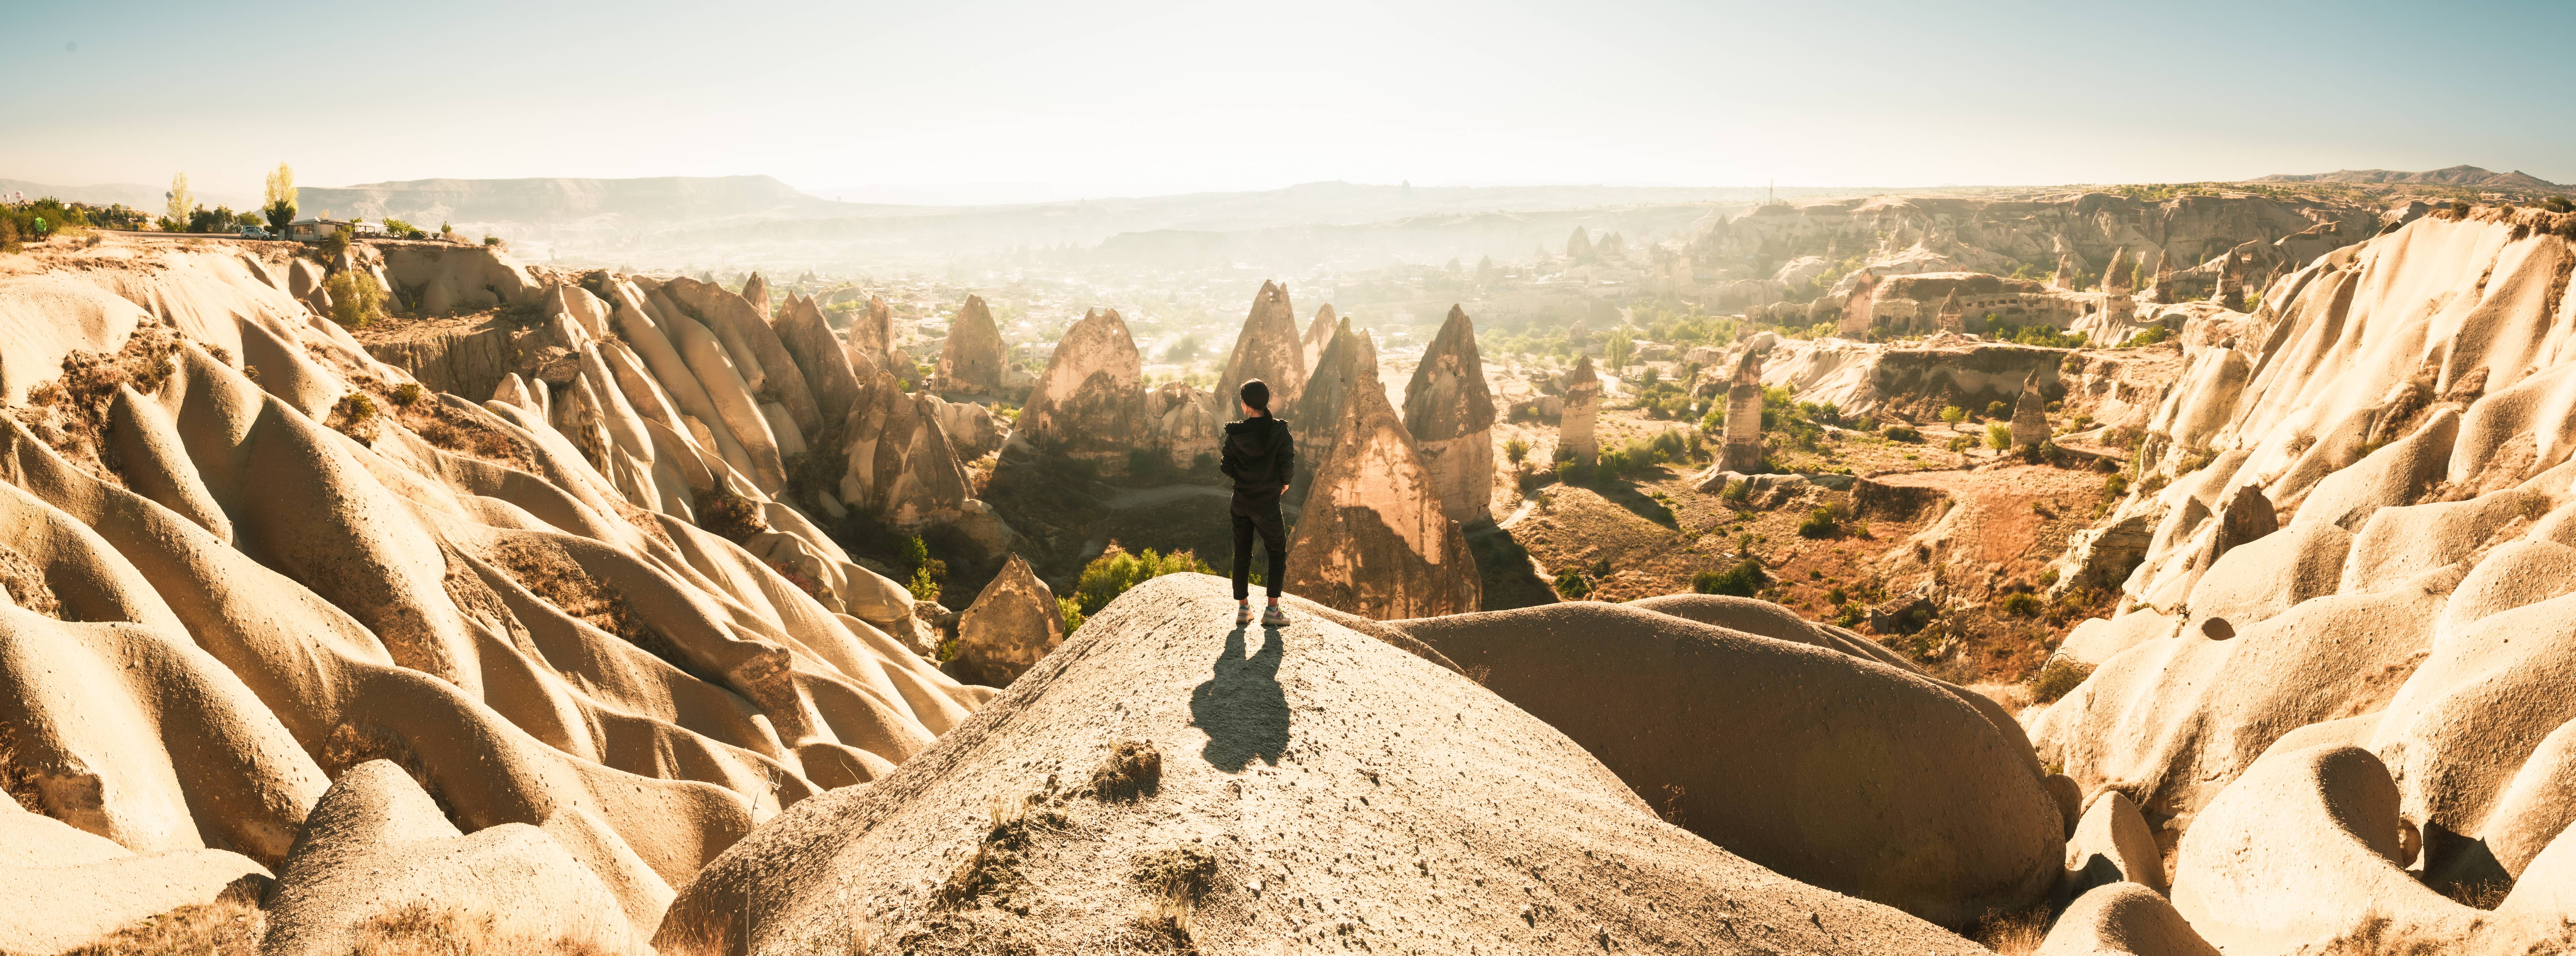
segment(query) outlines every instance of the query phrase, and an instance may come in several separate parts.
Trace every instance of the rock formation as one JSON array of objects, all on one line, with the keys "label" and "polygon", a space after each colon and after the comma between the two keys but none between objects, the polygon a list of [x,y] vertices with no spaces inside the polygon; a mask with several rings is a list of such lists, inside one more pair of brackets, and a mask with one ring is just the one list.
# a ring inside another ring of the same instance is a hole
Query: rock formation
[{"label": "rock formation", "polygon": [[986,305],[979,296],[970,295],[957,314],[940,351],[935,374],[940,388],[987,396],[1000,392],[1008,350]]},{"label": "rock formation", "polygon": [[1147,402],[1142,383],[1141,358],[1124,321],[1115,310],[1092,310],[1066,330],[1021,410],[1014,434],[1046,452],[1098,462],[1117,470],[1127,467],[1127,453],[1147,437]]},{"label": "rock formation", "polygon": [[1725,470],[1751,474],[1765,471],[1761,419],[1763,407],[1760,353],[1747,347],[1729,381],[1726,396],[1726,416],[1724,422],[1724,442],[1719,465]]},{"label": "rock formation", "polygon": [[861,399],[862,391],[859,378],[846,353],[812,298],[791,295],[777,314],[776,332],[811,393],[823,426],[807,437],[813,445],[832,427],[841,424]]},{"label": "rock formation", "polygon": [[1594,430],[1601,398],[1602,384],[1592,367],[1589,356],[1580,357],[1565,379],[1563,410],[1559,426],[1559,451],[1580,461],[1591,462],[1597,457],[1598,447]]},{"label": "rock formation", "polygon": [[871,295],[863,308],[854,311],[851,325],[847,330],[845,348],[855,367],[864,359],[867,367],[885,367],[889,362],[894,340],[891,306],[878,296]]},{"label": "rock formation", "polygon": [[746,280],[740,295],[752,308],[755,314],[765,322],[773,321],[773,311],[767,284],[760,273],[754,272]]},{"label": "rock formation", "polygon": [[1944,298],[1937,310],[1933,328],[1940,331],[1959,332],[1964,329],[1964,317],[1963,308],[1959,303],[1956,290],[1952,290]]},{"label": "rock formation", "polygon": [[1291,535],[1287,590],[1347,613],[1383,620],[1461,613],[1479,608],[1482,580],[1459,523],[1447,517],[1431,471],[1422,463],[1419,448],[1385,398],[1382,385],[1373,380],[1350,383],[1348,401],[1330,458],[1318,469]]},{"label": "rock formation", "polygon": [[1489,512],[1494,474],[1492,428],[1496,416],[1470,317],[1454,304],[1441,328],[1427,348],[1406,391],[1404,423],[1416,441],[1448,518],[1463,525],[1492,520]]},{"label": "rock formation", "polygon": [[[1303,360],[1303,349],[1285,288],[1266,280],[1255,298],[1241,332],[1219,378],[1216,394],[1224,401],[1233,403],[1243,382],[1257,378],[1269,385],[1273,409],[1293,408],[1308,375]],[[1223,419],[1232,420],[1240,415],[1229,403]]]},{"label": "rock formation", "polygon": [[[816,792],[882,778],[967,717],[991,692],[959,685],[888,636],[901,587],[862,568],[800,513],[744,477],[741,450],[698,370],[661,330],[696,325],[659,284],[602,283],[619,338],[583,341],[559,379],[520,380],[511,402],[429,393],[220,245],[109,236],[118,255],[99,261],[12,264],[0,283],[0,391],[63,390],[69,403],[13,406],[0,428],[0,559],[13,606],[0,608],[0,775],[27,808],[95,840],[0,817],[1,937],[9,942],[222,896],[226,886],[274,872],[268,952],[341,951],[354,923],[407,900],[525,914],[551,934],[634,952],[670,891],[762,821]],[[415,274],[431,286],[490,276],[497,252],[454,257],[460,275]],[[48,892],[27,896],[28,845],[54,846]],[[533,278],[523,301],[577,308],[586,300]],[[115,376],[49,380],[77,351]],[[49,901],[38,926],[19,922],[21,900]],[[161,304],[166,324],[109,289]],[[728,352],[700,325],[696,346]]]},{"label": "rock formation", "polygon": [[1311,375],[1318,366],[1322,350],[1328,345],[1341,320],[1331,305],[1327,303],[1319,307],[1302,338],[1301,343],[1304,366]]},{"label": "rock formation", "polygon": [[2047,415],[2047,401],[2041,392],[2038,372],[2033,372],[2025,380],[2017,397],[2010,425],[2012,446],[2017,450],[2048,442],[2051,433]]},{"label": "rock formation", "polygon": [[2133,291],[2132,263],[2128,260],[2128,250],[2123,247],[2115,250],[2101,277],[2100,290],[2108,295],[2127,296]]},{"label": "rock formation", "polygon": [[[681,888],[654,942],[664,955],[846,951],[860,934],[873,952],[936,952],[1006,941],[1040,951],[1166,951],[1172,940],[1136,915],[1155,905],[1156,880],[1129,881],[1127,873],[1184,875],[1171,906],[1196,906],[1186,939],[1198,953],[1259,952],[1291,937],[1297,946],[1378,951],[1579,953],[1657,951],[1747,936],[1784,955],[1867,952],[1969,956],[1986,950],[1888,906],[1802,885],[1674,828],[1578,742],[1408,647],[1418,642],[1292,597],[1288,629],[1235,628],[1223,580],[1184,573],[1150,580],[1111,604],[992,705],[1001,710],[954,733],[888,785],[831,792],[762,828]],[[1920,762],[1963,759],[1941,748],[1974,743],[1964,758],[2030,779],[2031,772],[1991,756],[1996,730],[1973,731],[1967,704],[1938,705],[1928,682],[1904,680],[1857,673],[1840,686],[1905,693],[1936,730],[1938,743],[1909,747],[1903,726],[1889,744],[1800,751],[1724,728],[1729,719],[1776,720],[1758,708],[1711,705],[1716,729],[1664,720],[1694,746],[1729,745],[1785,768],[1809,753],[1832,774],[1836,801],[1911,783]],[[1793,715],[1822,715],[1851,697],[1784,693],[1735,675]],[[1832,827],[1806,829],[1793,814],[1745,823],[1790,835],[1880,819],[1837,802]],[[2016,785],[2000,772],[1965,789],[1938,788],[1937,815],[1973,793]],[[1779,718],[1776,725],[1808,742],[1825,721]],[[1789,792],[1804,775],[1787,770],[1749,785]],[[2010,852],[1969,839],[1955,849],[1980,861]],[[1627,701],[1634,691],[1612,684],[1595,699]],[[1821,672],[1823,651],[1787,651]],[[1927,866],[1964,869],[1940,853]],[[2055,846],[2035,856],[2053,872]],[[2009,831],[1958,827],[1942,835]]]},{"label": "rock formation", "polygon": [[957,619],[956,655],[947,668],[965,682],[1005,688],[1064,641],[1063,619],[1051,589],[1038,578],[1026,560],[1014,554]]},{"label": "rock formation", "polygon": [[1565,244],[1565,256],[1571,262],[1578,265],[1590,262],[1594,257],[1594,249],[1585,229],[1579,226],[1574,228]]},{"label": "rock formation", "polygon": [[1302,503],[1316,472],[1330,459],[1354,387],[1380,387],[1374,342],[1368,332],[1353,330],[1346,316],[1340,320],[1321,354],[1305,391],[1287,415],[1299,451],[1298,472],[1286,497],[1290,503]]},{"label": "rock formation", "polygon": [[1218,416],[1219,403],[1213,394],[1182,382],[1166,382],[1147,393],[1144,405],[1144,427],[1149,446],[1167,455],[1175,467],[1192,468],[1203,455],[1213,462],[1222,441],[1224,419]]}]

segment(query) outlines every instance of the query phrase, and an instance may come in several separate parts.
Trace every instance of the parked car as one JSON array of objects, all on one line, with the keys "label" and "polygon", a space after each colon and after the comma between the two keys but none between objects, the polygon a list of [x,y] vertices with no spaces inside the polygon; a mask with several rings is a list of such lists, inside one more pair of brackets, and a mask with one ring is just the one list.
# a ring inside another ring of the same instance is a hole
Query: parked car
[{"label": "parked car", "polygon": [[240,237],[250,239],[271,240],[277,237],[265,229],[254,225],[245,225],[240,228]]}]

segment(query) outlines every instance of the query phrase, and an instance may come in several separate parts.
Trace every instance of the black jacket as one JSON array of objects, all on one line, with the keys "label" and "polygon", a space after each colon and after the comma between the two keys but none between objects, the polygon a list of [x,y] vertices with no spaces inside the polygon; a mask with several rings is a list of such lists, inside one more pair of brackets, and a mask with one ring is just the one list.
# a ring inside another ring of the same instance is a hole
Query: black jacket
[{"label": "black jacket", "polygon": [[1233,480],[1237,494],[1275,494],[1293,478],[1295,465],[1294,443],[1287,424],[1276,417],[1265,416],[1230,422],[1225,427],[1226,436],[1222,446],[1220,471]]}]

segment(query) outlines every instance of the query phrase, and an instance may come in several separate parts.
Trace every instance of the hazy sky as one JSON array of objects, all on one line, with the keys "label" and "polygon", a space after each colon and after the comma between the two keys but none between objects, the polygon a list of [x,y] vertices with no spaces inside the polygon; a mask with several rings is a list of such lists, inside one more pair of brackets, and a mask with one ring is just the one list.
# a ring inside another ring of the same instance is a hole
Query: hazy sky
[{"label": "hazy sky", "polygon": [[261,173],[283,158],[312,186],[418,178],[771,174],[810,191],[853,199],[959,201],[1272,188],[1302,181],[1853,185],[2179,181],[2372,167],[2420,169],[2467,163],[2576,182],[2576,60],[2560,49],[2576,31],[2576,3],[1842,3],[1434,3],[1166,4],[1093,2],[483,4],[16,3],[0,15],[0,44],[10,68],[0,176],[64,185],[161,182],[183,169],[200,192],[256,194]]}]

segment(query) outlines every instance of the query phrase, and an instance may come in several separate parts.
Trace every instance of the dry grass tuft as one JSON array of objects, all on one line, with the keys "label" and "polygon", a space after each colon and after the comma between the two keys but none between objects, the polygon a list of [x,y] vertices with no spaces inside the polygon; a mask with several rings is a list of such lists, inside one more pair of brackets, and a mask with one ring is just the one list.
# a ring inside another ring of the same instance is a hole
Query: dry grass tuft
[{"label": "dry grass tuft", "polygon": [[139,326],[116,353],[73,352],[62,362],[62,378],[42,383],[28,390],[27,407],[11,410],[37,437],[78,468],[122,488],[124,481],[102,454],[110,404],[122,385],[146,394],[157,392],[176,369],[170,360],[181,340],[175,332],[160,325]]},{"label": "dry grass tuft", "polygon": [[491,915],[438,910],[417,903],[376,918],[359,927],[361,938],[351,956],[612,956],[606,949],[560,936],[535,935],[499,927]]},{"label": "dry grass tuft", "polygon": [[0,724],[0,792],[15,800],[22,809],[32,813],[44,814],[46,810],[34,770],[20,763],[16,757],[14,733],[7,724]]},{"label": "dry grass tuft", "polygon": [[1026,916],[1030,904],[1017,898],[1028,884],[1019,867],[1036,834],[1043,830],[1060,830],[1067,821],[1059,811],[1048,809],[1031,810],[1034,797],[1026,799],[994,798],[988,808],[990,827],[966,860],[931,894],[934,905],[954,910],[981,902]]},{"label": "dry grass tuft", "polygon": [[2054,914],[2045,903],[2019,912],[1992,912],[1981,918],[1968,934],[1969,938],[1990,949],[2005,956],[2025,956],[2036,951],[2045,938],[2050,923]]},{"label": "dry grass tuft", "polygon": [[13,548],[0,543],[0,588],[5,588],[8,598],[20,608],[60,620],[61,605],[58,597],[45,580],[43,570]]},{"label": "dry grass tuft", "polygon": [[507,538],[481,555],[516,580],[523,587],[576,618],[624,640],[685,671],[688,665],[676,646],[651,629],[615,587],[595,577],[555,546],[525,538]]},{"label": "dry grass tuft", "polygon": [[249,899],[228,897],[210,904],[185,906],[145,920],[63,954],[69,956],[251,956],[256,952],[266,929],[265,916]]},{"label": "dry grass tuft", "polygon": [[768,526],[756,503],[721,486],[720,480],[717,487],[695,498],[694,507],[699,528],[738,543],[767,530]]},{"label": "dry grass tuft", "polygon": [[1162,761],[1159,751],[1150,740],[1125,740],[1117,743],[1110,754],[1094,771],[1088,788],[1091,794],[1103,801],[1134,801],[1158,792]]}]

